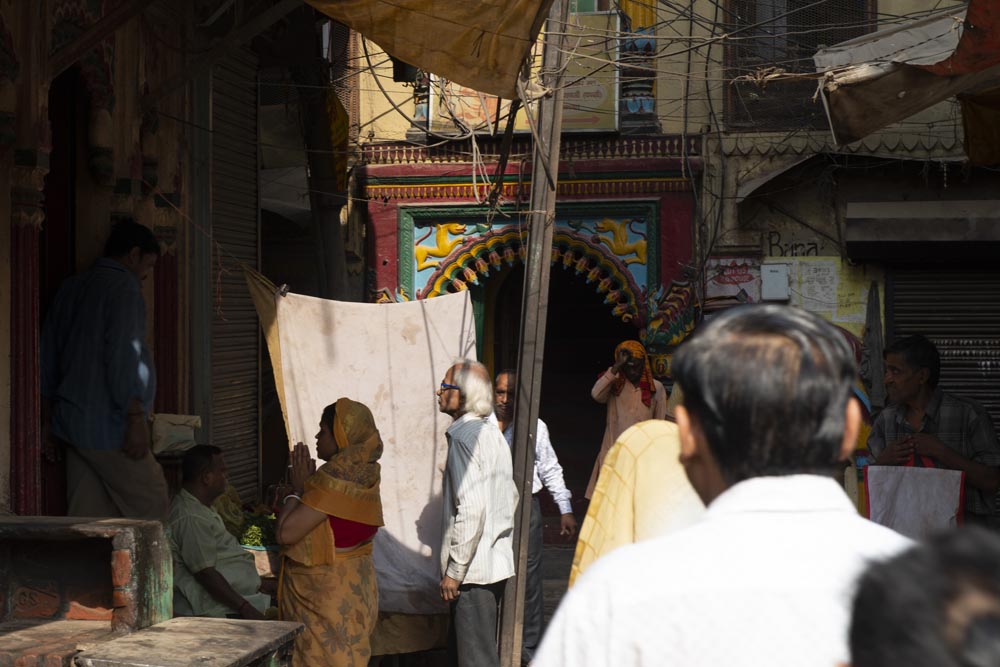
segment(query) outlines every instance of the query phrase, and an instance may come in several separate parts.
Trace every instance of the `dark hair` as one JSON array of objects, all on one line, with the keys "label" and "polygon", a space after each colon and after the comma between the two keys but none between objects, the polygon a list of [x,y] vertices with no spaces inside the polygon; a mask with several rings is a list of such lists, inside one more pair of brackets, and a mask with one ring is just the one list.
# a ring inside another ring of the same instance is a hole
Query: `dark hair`
[{"label": "dark hair", "polygon": [[937,386],[940,375],[940,354],[933,342],[922,335],[913,335],[898,339],[884,349],[883,358],[892,353],[903,355],[906,362],[912,369],[917,370],[925,368],[929,371],[928,384],[932,388]]},{"label": "dark hair", "polygon": [[1000,537],[985,528],[971,527],[943,533],[888,560],[870,566],[858,582],[849,632],[852,667],[985,667],[1000,664]]},{"label": "dark hair", "polygon": [[327,427],[332,434],[334,431],[334,424],[336,413],[336,403],[333,403],[324,408],[320,421],[321,425]]},{"label": "dark hair", "polygon": [[182,463],[182,478],[184,482],[192,482],[201,475],[212,470],[214,466],[214,458],[223,454],[222,449],[216,446],[210,445],[196,445],[185,451]]},{"label": "dark hair", "polygon": [[496,375],[494,380],[498,380],[501,376],[507,375],[513,378],[517,378],[517,370],[513,368],[509,368],[499,371]]},{"label": "dark hair", "polygon": [[680,347],[672,362],[672,375],[683,391],[683,404],[700,427],[728,485],[757,476],[809,473],[832,474],[837,468],[845,426],[845,411],[856,372],[853,355],[843,336],[830,324],[810,312],[786,306],[764,305],[734,308],[712,320]]},{"label": "dark hair", "polygon": [[117,223],[113,226],[105,245],[104,252],[104,257],[120,257],[129,253],[133,248],[138,247],[143,255],[148,254],[155,254],[159,256],[161,252],[160,244],[151,230],[143,225],[128,219]]}]

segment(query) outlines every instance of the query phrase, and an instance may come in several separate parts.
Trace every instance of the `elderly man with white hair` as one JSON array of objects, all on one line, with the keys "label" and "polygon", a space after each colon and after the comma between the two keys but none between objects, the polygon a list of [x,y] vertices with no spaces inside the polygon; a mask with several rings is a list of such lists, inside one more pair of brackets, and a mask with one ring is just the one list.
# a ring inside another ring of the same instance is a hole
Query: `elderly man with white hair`
[{"label": "elderly man with white hair", "polygon": [[455,422],[447,429],[448,451],[443,493],[445,524],[441,553],[442,578],[440,588],[442,599],[450,603],[452,620],[448,646],[460,667],[499,666],[496,639],[498,610],[506,579],[514,575],[514,559],[512,545],[514,516],[518,495],[514,484],[510,449],[495,420],[490,418],[493,411],[493,390],[488,372],[481,363],[461,359],[448,370],[437,392],[440,411],[452,417]]}]

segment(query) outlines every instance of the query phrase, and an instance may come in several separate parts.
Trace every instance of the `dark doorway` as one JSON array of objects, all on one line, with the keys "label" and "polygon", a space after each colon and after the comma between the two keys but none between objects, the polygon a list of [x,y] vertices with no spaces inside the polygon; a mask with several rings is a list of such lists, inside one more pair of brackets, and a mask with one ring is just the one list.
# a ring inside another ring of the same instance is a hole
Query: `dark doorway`
[{"label": "dark doorway", "polygon": [[[554,447],[564,470],[565,479],[575,501],[582,498],[600,447],[605,425],[605,407],[591,399],[590,391],[599,374],[611,365],[614,347],[621,341],[639,337],[634,327],[614,317],[593,284],[587,284],[582,276],[558,266],[551,269],[549,310],[547,320],[540,415],[549,427]],[[517,266],[498,276],[502,281],[494,299],[492,360],[495,371],[516,367],[524,268]]]},{"label": "dark doorway", "polygon": [[[59,75],[50,85],[48,106],[52,140],[49,172],[45,179],[44,192],[45,218],[39,238],[39,317],[42,324],[62,282],[77,272],[76,259],[76,195],[78,163],[80,152],[79,140],[86,128],[86,113],[81,112],[82,100],[87,99],[77,69],[73,68]],[[65,465],[42,460],[42,513],[46,515],[65,515]]]},{"label": "dark doorway", "polygon": [[77,69],[73,68],[63,73],[51,83],[49,95],[49,118],[52,136],[52,149],[50,155],[50,168],[45,180],[44,191],[45,219],[40,235],[40,314],[43,320],[61,283],[76,272],[75,215],[78,137],[81,130],[78,103],[83,95]]}]

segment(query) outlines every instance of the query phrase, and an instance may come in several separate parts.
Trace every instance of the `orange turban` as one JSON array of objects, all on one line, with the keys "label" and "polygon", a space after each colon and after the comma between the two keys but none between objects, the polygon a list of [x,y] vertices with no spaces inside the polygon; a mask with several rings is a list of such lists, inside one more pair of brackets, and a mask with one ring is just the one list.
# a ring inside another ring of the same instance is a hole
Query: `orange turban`
[{"label": "orange turban", "polygon": [[[650,406],[652,398],[656,390],[647,353],[642,343],[636,340],[628,340],[619,344],[615,350],[614,356],[616,363],[620,350],[626,350],[634,357],[642,359],[644,367],[639,383],[639,387],[642,392],[642,401],[646,406]],[[626,380],[624,374],[620,374],[612,386],[612,391],[615,396],[620,395]]]}]

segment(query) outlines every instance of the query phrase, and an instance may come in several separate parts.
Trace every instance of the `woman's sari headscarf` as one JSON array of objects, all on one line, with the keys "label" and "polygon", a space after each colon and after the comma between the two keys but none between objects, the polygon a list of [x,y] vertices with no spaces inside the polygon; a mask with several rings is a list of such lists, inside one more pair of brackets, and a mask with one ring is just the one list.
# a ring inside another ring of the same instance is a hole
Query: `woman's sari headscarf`
[{"label": "woman's sari headscarf", "polygon": [[[370,410],[364,404],[341,397],[336,403],[333,434],[338,447],[338,452],[306,481],[302,500],[303,504],[331,516],[375,526],[384,526],[380,496],[380,465],[378,461],[384,448]],[[306,566],[329,564],[335,559],[334,537],[329,522],[325,520],[297,543],[286,548],[284,555]]]}]

